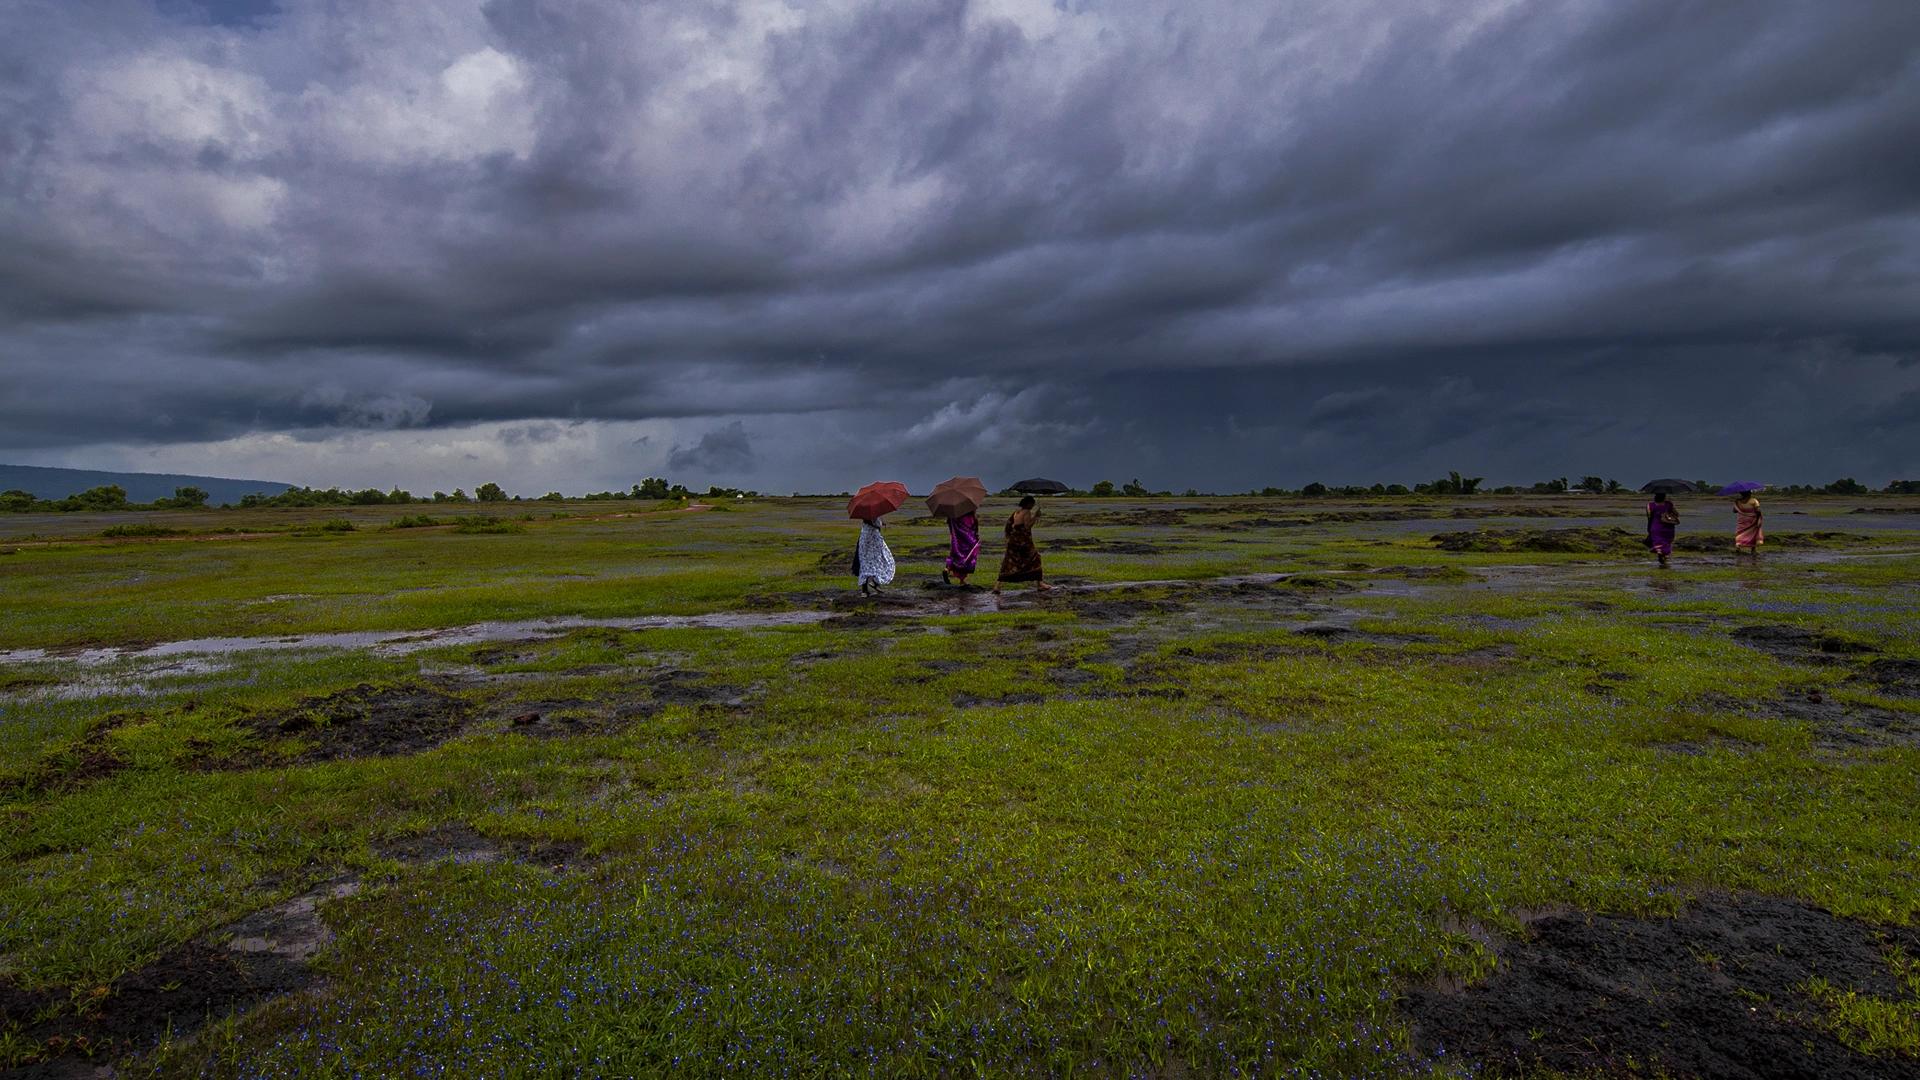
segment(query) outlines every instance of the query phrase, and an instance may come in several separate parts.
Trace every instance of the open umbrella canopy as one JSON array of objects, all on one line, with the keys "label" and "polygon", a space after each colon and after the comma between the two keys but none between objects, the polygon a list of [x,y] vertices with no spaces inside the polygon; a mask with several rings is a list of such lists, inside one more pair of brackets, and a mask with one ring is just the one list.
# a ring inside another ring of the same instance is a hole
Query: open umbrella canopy
[{"label": "open umbrella canopy", "polygon": [[1011,486],[1014,490],[1030,494],[1060,494],[1071,490],[1064,484],[1055,480],[1040,478],[1032,478],[1018,482]]},{"label": "open umbrella canopy", "polygon": [[910,497],[906,485],[896,482],[874,482],[860,489],[850,500],[848,506],[848,516],[855,519],[874,520],[899,508]]},{"label": "open umbrella canopy", "polygon": [[943,518],[961,517],[967,514],[976,512],[987,497],[987,488],[979,478],[956,476],[935,486],[925,502],[932,516]]},{"label": "open umbrella canopy", "polygon": [[1640,487],[1640,491],[1644,493],[1661,493],[1670,494],[1695,492],[1699,490],[1694,483],[1682,479],[1667,478],[1650,481]]},{"label": "open umbrella canopy", "polygon": [[1741,494],[1762,490],[1767,486],[1759,482],[1747,481],[1742,481],[1725,485],[1719,489],[1718,494],[1725,495]]}]

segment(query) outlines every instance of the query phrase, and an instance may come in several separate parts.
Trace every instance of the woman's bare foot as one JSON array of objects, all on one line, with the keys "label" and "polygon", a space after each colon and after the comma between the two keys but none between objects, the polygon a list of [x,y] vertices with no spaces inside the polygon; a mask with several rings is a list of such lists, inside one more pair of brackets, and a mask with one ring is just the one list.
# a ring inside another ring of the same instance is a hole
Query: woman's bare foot
[{"label": "woman's bare foot", "polygon": [[1052,592],[1054,587],[1043,581],[1037,583],[1037,589],[1041,592]]}]

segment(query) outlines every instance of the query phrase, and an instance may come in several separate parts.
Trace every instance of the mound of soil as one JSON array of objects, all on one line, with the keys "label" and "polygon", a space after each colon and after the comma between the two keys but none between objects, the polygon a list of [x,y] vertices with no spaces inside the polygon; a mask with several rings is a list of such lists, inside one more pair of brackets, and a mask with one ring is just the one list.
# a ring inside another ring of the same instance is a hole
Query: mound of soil
[{"label": "mound of soil", "polygon": [[268,739],[298,738],[306,747],[294,760],[308,762],[407,754],[431,749],[457,735],[467,723],[472,711],[467,702],[425,687],[415,686],[379,687],[363,684],[331,695],[309,699],[284,712],[253,715],[242,721],[243,726]]},{"label": "mound of soil", "polygon": [[13,1030],[37,1053],[36,1064],[9,1071],[8,1075],[83,1075],[81,1063],[89,1059],[102,1062],[149,1048],[169,1032],[176,1038],[197,1030],[209,1021],[246,1010],[269,998],[306,988],[315,978],[303,963],[272,951],[245,952],[197,941],[174,948],[147,965],[114,981],[100,997],[75,999],[67,989],[27,990],[0,979],[0,1030]]},{"label": "mound of soil", "polygon": [[1489,979],[1462,990],[1426,987],[1409,992],[1404,1001],[1419,1052],[1469,1060],[1498,1075],[1529,1075],[1546,1069],[1578,1075],[1681,1076],[1707,1080],[1758,1078],[1910,1078],[1916,1074],[1912,1060],[1864,1055],[1845,1046],[1822,1025],[1823,1007],[1807,995],[1808,980],[1820,977],[1837,987],[1895,1000],[1906,996],[1889,963],[1889,948],[1920,951],[1920,930],[1874,926],[1837,917],[1800,902],[1752,896],[1700,897],[1680,917],[1650,919],[1573,913],[1533,921],[1525,940],[1500,944],[1497,970]]},{"label": "mound of soil", "polygon": [[1729,635],[1740,643],[1783,659],[1820,663],[1839,663],[1845,657],[1875,652],[1872,646],[1828,632],[1789,625],[1756,624],[1734,628]]},{"label": "mound of soil", "polygon": [[1442,551],[1481,553],[1513,553],[1518,552],[1623,555],[1644,555],[1647,551],[1639,535],[1612,526],[1559,529],[1476,530],[1435,534],[1430,540]]}]

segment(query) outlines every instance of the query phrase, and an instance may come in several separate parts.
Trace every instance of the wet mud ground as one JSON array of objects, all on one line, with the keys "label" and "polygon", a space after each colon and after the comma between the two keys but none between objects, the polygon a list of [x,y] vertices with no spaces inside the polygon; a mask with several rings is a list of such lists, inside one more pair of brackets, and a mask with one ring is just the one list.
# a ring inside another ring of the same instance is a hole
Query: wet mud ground
[{"label": "wet mud ground", "polygon": [[[302,1074],[340,1044],[385,1073],[428,1062],[487,1074],[507,1029],[536,1074],[605,1070],[786,1073],[865,1056],[900,1074],[948,1075],[970,1060],[1001,1074],[1217,1075],[1313,1068],[1325,1075],[1908,1076],[1920,1069],[1915,787],[1920,778],[1919,545],[1895,529],[1830,527],[1828,510],[1751,565],[1703,538],[1661,573],[1586,504],[1430,507],[1052,503],[1041,534],[1055,593],[943,585],[938,525],[895,525],[901,579],[874,598],[846,587],[844,530],[830,522],[710,610],[618,614],[562,610],[394,629],[344,628],[65,641],[1,636],[0,902],[19,915],[0,939],[0,1076]],[[748,556],[787,525],[715,514],[677,524],[702,566]],[[621,1020],[585,1059],[545,1020],[569,1001]],[[767,1009],[705,1011],[717,978]],[[972,957],[964,979],[919,942]],[[514,942],[557,925],[567,933],[523,954]],[[870,998],[866,979],[917,989]]]}]

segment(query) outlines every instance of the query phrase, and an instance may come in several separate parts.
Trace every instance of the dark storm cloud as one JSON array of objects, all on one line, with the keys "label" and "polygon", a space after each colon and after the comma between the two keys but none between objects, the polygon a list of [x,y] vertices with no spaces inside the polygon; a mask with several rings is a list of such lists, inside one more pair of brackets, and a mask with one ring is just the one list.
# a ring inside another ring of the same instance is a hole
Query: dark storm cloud
[{"label": "dark storm cloud", "polygon": [[[1114,470],[1299,482],[1290,469],[1427,469],[1465,456],[1532,461],[1557,452],[1631,460],[1662,435],[1632,397],[1663,381],[1721,397],[1735,383],[1754,423],[1819,445],[1780,467],[1920,470],[1920,314],[1920,5],[1900,0],[1833,6],[1780,3],[1163,3],[1100,8],[1018,0],[818,5],[511,1],[460,3],[12,0],[0,56],[0,445],[17,453],[109,443],[190,443],[258,433],[428,432],[493,421],[530,446],[536,423],[711,418],[707,430],[666,440],[673,468],[754,475],[771,488],[854,451],[937,473],[954,452],[1015,468],[1047,455]],[[807,443],[773,461],[751,451],[780,426]],[[1689,401],[1679,412],[1739,442],[1738,433]],[[1253,390],[1286,398],[1251,410]]]},{"label": "dark storm cloud", "polygon": [[752,468],[756,460],[750,437],[741,421],[734,421],[719,429],[705,433],[695,444],[674,447],[666,460],[671,468],[709,474],[740,474]]}]

